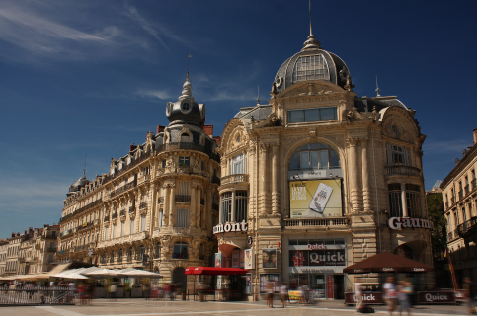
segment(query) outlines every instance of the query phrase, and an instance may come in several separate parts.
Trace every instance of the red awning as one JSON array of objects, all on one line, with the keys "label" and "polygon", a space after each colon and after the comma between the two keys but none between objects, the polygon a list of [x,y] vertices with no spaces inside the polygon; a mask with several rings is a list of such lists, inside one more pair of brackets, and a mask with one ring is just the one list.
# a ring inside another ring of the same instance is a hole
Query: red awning
[{"label": "red awning", "polygon": [[191,267],[186,269],[185,274],[188,275],[243,275],[247,274],[248,270],[245,270],[237,268],[225,268],[205,267]]}]

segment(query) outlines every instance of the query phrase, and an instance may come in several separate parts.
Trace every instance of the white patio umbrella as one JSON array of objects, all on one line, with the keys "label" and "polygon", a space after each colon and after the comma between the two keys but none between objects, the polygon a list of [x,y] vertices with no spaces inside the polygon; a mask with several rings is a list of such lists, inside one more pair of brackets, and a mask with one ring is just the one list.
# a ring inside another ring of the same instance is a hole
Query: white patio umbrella
[{"label": "white patio umbrella", "polygon": [[89,277],[99,278],[116,277],[119,271],[119,270],[100,269],[95,271],[89,272],[84,273],[86,272],[80,273],[82,274]]},{"label": "white patio umbrella", "polygon": [[159,274],[143,270],[139,270],[130,268],[122,270],[116,275],[132,278],[142,278],[140,277],[149,278],[163,278]]}]

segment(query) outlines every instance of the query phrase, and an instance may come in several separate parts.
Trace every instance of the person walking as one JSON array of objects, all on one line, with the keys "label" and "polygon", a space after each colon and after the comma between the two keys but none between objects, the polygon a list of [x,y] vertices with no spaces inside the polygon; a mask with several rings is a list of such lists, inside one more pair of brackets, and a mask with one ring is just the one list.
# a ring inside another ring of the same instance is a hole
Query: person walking
[{"label": "person walking", "polygon": [[361,279],[359,278],[357,278],[355,284],[355,290],[356,306],[357,311],[362,305],[362,288]]},{"label": "person walking", "polygon": [[472,287],[472,283],[470,279],[471,278],[465,277],[463,281],[464,295],[464,297],[466,301],[468,309],[468,315],[472,315],[473,309],[473,302]]},{"label": "person walking", "polygon": [[409,316],[411,315],[410,311],[411,307],[410,306],[410,302],[408,293],[411,291],[406,281],[399,281],[397,289],[397,294],[399,302],[399,312],[400,316],[402,316],[402,312],[403,312],[407,311],[408,315]]},{"label": "person walking", "polygon": [[271,308],[275,307],[273,306],[274,292],[274,287],[272,282],[268,282],[267,287],[267,307]]},{"label": "person walking", "polygon": [[282,283],[281,287],[280,288],[281,300],[282,304],[282,308],[285,308],[286,306],[286,302],[288,294],[288,288],[286,284],[287,283]]},{"label": "person walking", "polygon": [[397,301],[396,298],[396,288],[394,284],[394,277],[388,277],[387,282],[388,283],[385,283],[383,287],[385,298],[386,304],[387,302],[388,308],[389,316],[393,316],[393,311],[395,310]]}]

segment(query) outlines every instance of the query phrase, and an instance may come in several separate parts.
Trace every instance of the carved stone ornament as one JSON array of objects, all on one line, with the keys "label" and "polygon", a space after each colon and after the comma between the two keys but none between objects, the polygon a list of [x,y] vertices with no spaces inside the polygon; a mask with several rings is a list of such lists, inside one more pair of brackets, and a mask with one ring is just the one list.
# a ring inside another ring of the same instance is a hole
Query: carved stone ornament
[{"label": "carved stone ornament", "polygon": [[347,140],[347,145],[351,147],[352,146],[356,146],[359,142],[359,138],[357,137],[348,137]]}]

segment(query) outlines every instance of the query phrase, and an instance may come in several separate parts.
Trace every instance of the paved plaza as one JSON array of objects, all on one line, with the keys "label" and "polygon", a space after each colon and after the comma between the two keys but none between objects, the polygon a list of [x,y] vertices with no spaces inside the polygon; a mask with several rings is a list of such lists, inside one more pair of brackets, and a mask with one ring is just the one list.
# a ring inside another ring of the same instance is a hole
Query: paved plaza
[{"label": "paved plaza", "polygon": [[[113,303],[106,299],[98,299],[93,302],[93,306],[40,306],[18,307],[0,307],[0,315],[5,316],[15,315],[30,316],[58,315],[67,316],[81,316],[86,315],[90,316],[111,315],[131,316],[154,315],[223,315],[280,316],[291,315],[302,316],[321,315],[325,316],[352,315],[359,315],[352,306],[346,307],[342,301],[324,301],[312,306],[299,306],[292,304],[283,310],[279,301],[275,301],[275,308],[266,308],[266,301],[254,302],[225,302],[167,301],[159,301],[139,299],[119,299]],[[433,305],[431,306],[418,306],[413,310],[412,315],[466,315],[465,307],[460,305]],[[385,306],[374,306],[377,315],[387,315]],[[396,311],[393,315],[400,315]]]}]

